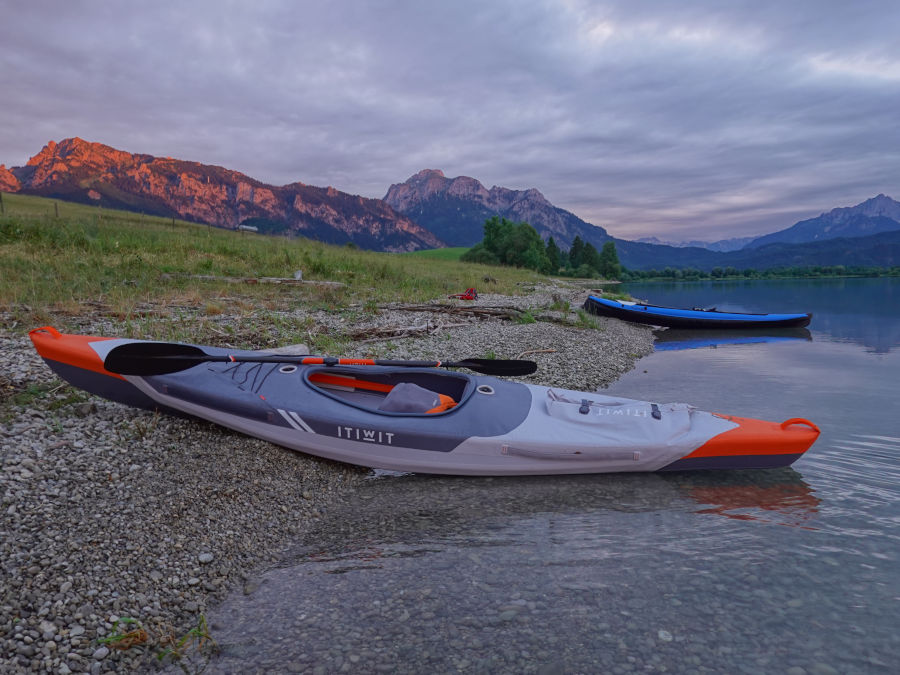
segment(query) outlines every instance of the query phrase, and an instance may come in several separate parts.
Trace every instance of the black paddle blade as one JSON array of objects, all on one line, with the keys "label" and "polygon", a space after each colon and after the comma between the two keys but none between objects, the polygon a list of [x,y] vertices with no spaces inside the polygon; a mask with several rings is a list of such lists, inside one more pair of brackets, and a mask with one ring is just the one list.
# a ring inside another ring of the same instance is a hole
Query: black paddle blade
[{"label": "black paddle blade", "polygon": [[104,361],[104,367],[107,371],[124,375],[157,375],[173,373],[190,368],[212,359],[203,350],[195,346],[172,343],[148,342],[135,342],[121,345],[110,350]]},{"label": "black paddle blade", "polygon": [[475,358],[454,362],[443,362],[442,365],[448,367],[465,368],[488,375],[505,376],[521,376],[534,373],[537,369],[537,365],[534,361],[524,360],[482,359],[473,359]]}]

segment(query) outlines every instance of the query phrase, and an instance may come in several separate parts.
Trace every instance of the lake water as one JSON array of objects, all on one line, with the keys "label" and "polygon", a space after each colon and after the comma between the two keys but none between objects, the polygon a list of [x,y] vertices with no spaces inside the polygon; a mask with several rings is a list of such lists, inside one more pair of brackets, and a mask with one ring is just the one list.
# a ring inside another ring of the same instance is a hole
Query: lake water
[{"label": "lake water", "polygon": [[828,674],[897,672],[900,655],[900,386],[900,281],[893,279],[632,285],[627,291],[649,303],[758,312],[814,311],[808,334],[761,336],[737,344],[722,340],[696,348],[696,334],[667,340],[607,391],[615,394],[658,401],[685,401],[706,409],[777,420],[807,416],[823,429],[819,441],[789,470],[495,479],[376,475],[344,505],[327,513],[318,528],[299,542],[279,567],[253,579],[208,616],[223,652],[209,665],[212,672],[609,673],[655,672]]}]

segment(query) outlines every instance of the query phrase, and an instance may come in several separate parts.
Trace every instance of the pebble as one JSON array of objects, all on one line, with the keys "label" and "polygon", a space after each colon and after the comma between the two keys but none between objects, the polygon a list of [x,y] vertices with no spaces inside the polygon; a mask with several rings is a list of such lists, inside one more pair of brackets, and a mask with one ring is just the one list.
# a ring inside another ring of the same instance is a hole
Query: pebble
[{"label": "pebble", "polygon": [[[303,455],[205,423],[129,408],[65,386],[36,353],[18,317],[0,311],[0,515],[0,554],[5,582],[0,585],[0,672],[128,672],[155,667],[155,649],[112,650],[97,640],[129,627],[112,618],[133,618],[144,626],[167,625],[182,635],[198,624],[199,612],[221,600],[234,588],[252,594],[257,587],[250,573],[273,564],[293,541],[369,476],[369,471]],[[652,333],[646,327],[598,318],[599,331],[577,326],[577,311],[587,292],[564,284],[534,288],[530,294],[513,297],[483,294],[469,306],[519,306],[543,320],[531,323],[404,310],[398,306],[360,314],[352,323],[338,313],[300,308],[284,316],[284,325],[304,325],[310,321],[336,332],[428,325],[432,329],[423,336],[350,344],[345,356],[377,356],[396,359],[465,357],[530,358],[539,363],[538,372],[522,381],[589,391],[610,384],[652,348]],[[67,316],[56,319],[56,327],[66,332],[112,336],[125,335],[126,325],[102,316]],[[198,325],[214,320],[216,327],[197,339],[208,344],[255,325],[247,316],[197,314]],[[343,662],[377,672],[383,669],[375,654]],[[500,621],[523,620],[529,613],[521,608],[504,607]],[[568,310],[547,309],[556,299],[571,303]],[[403,609],[393,616],[413,625],[409,610]],[[180,308],[179,321],[189,321],[192,308]],[[258,349],[276,346],[266,343],[234,345]]]}]

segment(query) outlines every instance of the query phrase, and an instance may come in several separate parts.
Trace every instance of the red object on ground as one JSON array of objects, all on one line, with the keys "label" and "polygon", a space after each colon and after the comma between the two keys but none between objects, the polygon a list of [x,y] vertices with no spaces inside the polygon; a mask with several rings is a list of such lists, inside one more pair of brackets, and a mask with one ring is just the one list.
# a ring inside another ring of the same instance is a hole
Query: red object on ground
[{"label": "red object on ground", "polygon": [[464,293],[456,294],[449,295],[448,298],[456,298],[466,300],[475,300],[478,296],[477,292],[475,288],[468,288]]}]

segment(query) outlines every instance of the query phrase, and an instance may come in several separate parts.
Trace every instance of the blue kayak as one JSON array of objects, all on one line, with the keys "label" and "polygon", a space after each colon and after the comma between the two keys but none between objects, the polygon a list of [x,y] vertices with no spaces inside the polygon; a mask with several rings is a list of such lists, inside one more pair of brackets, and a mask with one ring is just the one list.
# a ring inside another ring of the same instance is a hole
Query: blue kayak
[{"label": "blue kayak", "polygon": [[776,313],[760,314],[719,311],[715,308],[709,309],[694,308],[686,309],[663,307],[642,303],[607,299],[590,295],[582,307],[593,314],[649,325],[693,329],[709,328],[720,329],[737,329],[771,327],[803,327],[808,325],[812,317],[811,313]]}]

